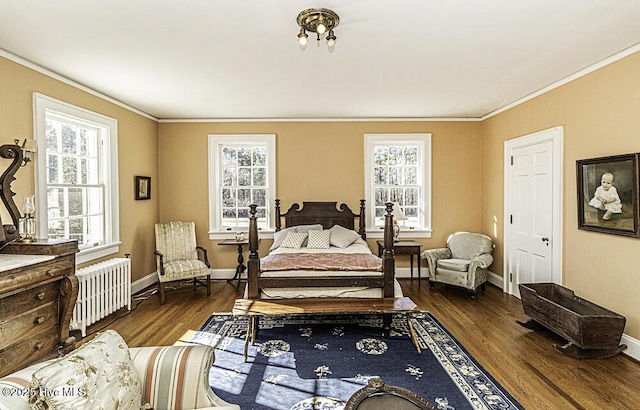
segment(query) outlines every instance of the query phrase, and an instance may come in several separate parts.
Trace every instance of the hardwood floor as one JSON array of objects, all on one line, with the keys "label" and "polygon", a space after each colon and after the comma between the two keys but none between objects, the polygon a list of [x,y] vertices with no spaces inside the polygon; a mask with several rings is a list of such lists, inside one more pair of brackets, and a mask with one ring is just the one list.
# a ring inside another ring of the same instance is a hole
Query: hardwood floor
[{"label": "hardwood floor", "polygon": [[[640,409],[640,363],[623,354],[604,360],[578,360],[569,358],[554,350],[552,344],[563,343],[562,339],[548,332],[533,332],[517,324],[515,320],[527,320],[519,300],[490,285],[473,302],[465,292],[437,285],[434,291],[429,291],[428,282],[424,279],[420,290],[416,281],[400,280],[405,296],[409,296],[423,310],[429,311],[443,324],[486,370],[527,409]],[[88,328],[89,334],[105,327],[117,330],[131,346],[171,345],[189,330],[197,330],[213,312],[230,312],[235,299],[241,297],[242,288],[236,293],[235,284],[215,281],[212,285],[212,294],[208,299],[203,288],[193,291],[190,286],[167,294],[167,304],[160,305],[158,296],[154,295],[143,302],[134,302],[135,310],[113,322],[114,315]]]}]

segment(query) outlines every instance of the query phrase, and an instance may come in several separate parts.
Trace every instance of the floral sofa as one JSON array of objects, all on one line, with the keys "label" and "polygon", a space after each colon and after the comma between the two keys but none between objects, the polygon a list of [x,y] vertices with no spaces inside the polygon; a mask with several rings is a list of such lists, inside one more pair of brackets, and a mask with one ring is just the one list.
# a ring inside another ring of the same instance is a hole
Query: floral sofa
[{"label": "floral sofa", "polygon": [[39,363],[0,378],[0,410],[61,409],[136,409],[173,409],[177,410],[198,409],[239,410],[238,406],[227,403],[216,396],[209,386],[209,371],[214,359],[214,349],[208,346],[174,346],[129,348],[117,332],[109,329],[64,357]]}]

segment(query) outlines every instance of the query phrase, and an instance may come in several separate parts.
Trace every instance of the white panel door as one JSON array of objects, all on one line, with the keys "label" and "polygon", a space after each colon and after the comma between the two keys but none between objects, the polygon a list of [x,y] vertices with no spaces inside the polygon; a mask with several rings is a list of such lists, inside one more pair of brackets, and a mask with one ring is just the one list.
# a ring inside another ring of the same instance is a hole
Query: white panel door
[{"label": "white panel door", "polygon": [[513,276],[512,281],[512,292],[515,296],[520,297],[518,283],[553,282],[552,265],[552,246],[553,184],[552,141],[546,141],[533,145],[517,148],[512,151],[512,210],[510,220],[511,237],[510,256],[511,263],[510,272]]}]

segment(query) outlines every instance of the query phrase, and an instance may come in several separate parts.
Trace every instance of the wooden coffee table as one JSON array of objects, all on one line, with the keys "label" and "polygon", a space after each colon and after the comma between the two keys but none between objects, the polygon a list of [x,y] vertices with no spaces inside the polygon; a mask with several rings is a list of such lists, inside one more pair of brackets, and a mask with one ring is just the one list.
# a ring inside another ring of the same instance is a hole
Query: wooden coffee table
[{"label": "wooden coffee table", "polygon": [[263,316],[296,315],[323,314],[383,314],[383,330],[387,335],[391,326],[391,313],[405,313],[411,338],[419,354],[421,351],[411,320],[410,314],[418,310],[416,305],[408,296],[399,298],[310,298],[273,300],[245,299],[235,299],[234,307],[232,312],[234,316],[248,316],[249,320],[244,347],[244,359],[246,363],[249,340],[254,344],[259,326],[259,319]]}]

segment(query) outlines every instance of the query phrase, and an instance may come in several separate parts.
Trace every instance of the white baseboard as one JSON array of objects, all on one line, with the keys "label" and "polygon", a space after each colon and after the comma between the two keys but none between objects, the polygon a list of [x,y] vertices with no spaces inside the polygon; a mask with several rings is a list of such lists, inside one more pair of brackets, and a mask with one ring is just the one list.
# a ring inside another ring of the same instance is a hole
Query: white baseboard
[{"label": "white baseboard", "polygon": [[[135,294],[147,288],[147,287],[155,285],[158,281],[157,277],[157,273],[155,271],[133,282],[131,286],[131,293]],[[235,274],[235,270],[231,269],[211,269],[211,275],[212,279],[221,280],[228,280],[233,278]]]},{"label": "white baseboard", "polygon": [[625,334],[624,333],[621,339],[621,343],[626,345],[628,347],[622,352],[625,354],[636,360],[640,361],[640,340],[631,337]]},{"label": "white baseboard", "polygon": [[132,295],[137,293],[148,287],[153,285],[157,283],[157,275],[155,271],[131,283],[131,291]]},{"label": "white baseboard", "polygon": [[[408,266],[404,268],[396,268],[395,271],[395,277],[400,279],[407,278],[411,278],[411,270]],[[428,273],[426,269],[427,268],[422,268],[420,274],[421,279],[428,279]],[[413,273],[414,280],[418,278],[418,273],[417,268],[418,267],[414,266]]]},{"label": "white baseboard", "polygon": [[490,271],[489,270],[487,281],[501,289],[503,289],[504,285],[503,277],[496,274]]}]

